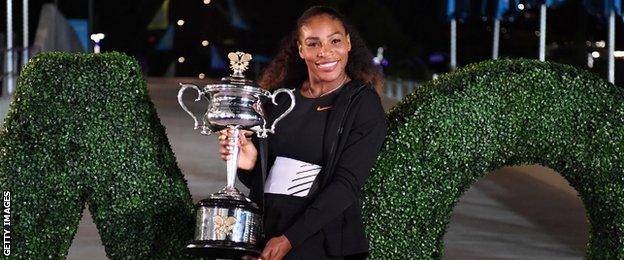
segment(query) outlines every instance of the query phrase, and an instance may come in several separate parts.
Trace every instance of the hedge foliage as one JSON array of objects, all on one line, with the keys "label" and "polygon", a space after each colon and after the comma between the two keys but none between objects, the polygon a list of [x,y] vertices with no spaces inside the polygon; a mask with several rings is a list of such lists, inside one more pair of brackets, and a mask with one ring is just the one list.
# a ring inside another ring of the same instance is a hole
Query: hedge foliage
[{"label": "hedge foliage", "polygon": [[132,59],[119,53],[91,54],[44,53],[33,58],[23,71],[0,137],[0,184],[2,190],[9,190],[12,196],[11,257],[24,259],[65,258],[77,229],[85,204],[92,213],[108,257],[112,259],[128,258],[143,259],[179,258],[186,242],[192,239],[194,223],[193,206],[186,182],[178,167],[162,126],[151,101],[139,65]]},{"label": "hedge foliage", "polygon": [[389,129],[384,147],[364,190],[363,207],[368,236],[371,240],[372,259],[442,259],[443,239],[454,206],[463,192],[484,175],[503,166],[527,164],[539,164],[556,170],[578,191],[586,209],[586,214],[591,227],[587,256],[591,259],[624,259],[624,90],[601,79],[586,71],[559,64],[526,60],[501,60],[478,63],[431,81],[405,99],[387,114]]}]

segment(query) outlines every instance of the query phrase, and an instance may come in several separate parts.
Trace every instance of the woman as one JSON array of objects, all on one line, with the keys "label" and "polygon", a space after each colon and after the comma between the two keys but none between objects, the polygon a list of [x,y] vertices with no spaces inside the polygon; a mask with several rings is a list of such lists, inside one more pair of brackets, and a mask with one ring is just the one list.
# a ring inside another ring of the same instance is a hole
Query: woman
[{"label": "woman", "polygon": [[[359,201],[361,191],[386,134],[385,118],[378,93],[382,86],[382,75],[379,69],[372,64],[372,55],[360,37],[337,11],[327,7],[313,7],[304,12],[298,20],[296,29],[259,79],[259,85],[269,90],[281,87],[295,88],[296,105],[293,111],[278,123],[276,133],[268,138],[268,166],[270,170],[262,189],[262,172],[258,157],[258,146],[241,136],[238,179],[250,188],[251,199],[265,206],[264,219],[265,233],[268,240],[261,256],[262,260],[277,259],[354,259],[366,257],[368,250],[368,243],[365,236]],[[273,110],[268,105],[265,111],[270,121],[282,113],[290,102],[284,97]],[[229,132],[224,129],[219,137],[221,146],[221,156],[225,161],[231,156],[228,147]]]}]

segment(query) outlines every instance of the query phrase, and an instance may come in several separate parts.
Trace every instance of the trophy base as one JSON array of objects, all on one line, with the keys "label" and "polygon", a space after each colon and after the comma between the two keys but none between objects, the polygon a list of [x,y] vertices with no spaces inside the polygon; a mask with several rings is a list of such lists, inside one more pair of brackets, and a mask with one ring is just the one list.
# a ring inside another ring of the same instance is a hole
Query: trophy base
[{"label": "trophy base", "polygon": [[205,241],[195,240],[190,243],[186,246],[186,251],[191,254],[197,256],[212,258],[239,259],[247,255],[257,257],[262,253],[256,248],[250,248],[248,243],[238,243],[230,241],[207,240]]},{"label": "trophy base", "polygon": [[228,187],[226,186],[216,193],[211,194],[209,198],[207,199],[212,200],[228,200],[237,201],[249,204],[253,204],[252,201],[245,196],[239,191],[234,187]]},{"label": "trophy base", "polygon": [[262,228],[261,210],[249,199],[243,195],[235,187],[226,187],[218,192],[213,194],[209,198],[204,199],[197,203],[195,237],[186,247],[185,250],[189,254],[209,259],[240,259],[246,255],[253,256],[259,256],[261,252]]}]

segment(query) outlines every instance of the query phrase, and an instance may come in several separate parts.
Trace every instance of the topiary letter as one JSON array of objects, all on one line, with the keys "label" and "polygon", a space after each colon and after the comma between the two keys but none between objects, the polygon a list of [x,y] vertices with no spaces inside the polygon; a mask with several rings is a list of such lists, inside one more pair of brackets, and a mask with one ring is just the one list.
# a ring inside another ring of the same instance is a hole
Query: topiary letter
[{"label": "topiary letter", "polygon": [[393,109],[388,115],[389,129],[385,145],[364,190],[363,205],[368,234],[372,243],[372,259],[438,259],[442,257],[442,242],[452,210],[462,193],[481,177],[494,170],[507,165],[540,164],[556,170],[578,191],[586,209],[591,228],[587,256],[591,259],[624,259],[624,90],[607,82],[588,72],[564,65],[526,60],[501,60],[474,64],[428,83]]},{"label": "topiary letter", "polygon": [[177,166],[163,127],[149,98],[144,78],[136,61],[124,55],[116,53],[88,55],[83,54],[44,53],[33,58],[23,71],[0,137],[0,188],[11,194],[11,257],[27,259],[42,258],[65,258],[75,234],[86,202],[92,213],[108,257],[113,259],[126,258],[151,259],[178,258],[185,243],[193,236],[193,206],[186,182]]}]

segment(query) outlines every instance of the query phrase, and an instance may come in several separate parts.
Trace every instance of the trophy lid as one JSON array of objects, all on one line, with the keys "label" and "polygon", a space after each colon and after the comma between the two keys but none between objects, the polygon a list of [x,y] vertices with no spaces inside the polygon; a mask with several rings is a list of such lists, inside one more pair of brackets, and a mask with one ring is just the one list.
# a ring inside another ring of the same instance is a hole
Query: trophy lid
[{"label": "trophy lid", "polygon": [[214,90],[216,91],[228,89],[238,89],[242,88],[242,89],[252,93],[259,94],[266,94],[266,91],[262,89],[256,84],[252,80],[246,79],[243,73],[248,69],[249,63],[252,59],[252,55],[244,52],[236,51],[238,52],[231,52],[228,54],[228,58],[230,61],[230,68],[233,72],[230,76],[221,78],[219,82],[207,85],[208,90]]},{"label": "trophy lid", "polygon": [[229,76],[221,79],[221,83],[227,84],[246,85],[254,85],[253,81],[246,79],[243,73],[248,69],[249,63],[252,59],[252,55],[244,52],[236,51],[238,52],[231,52],[228,54],[228,58],[230,61],[230,69],[234,72]]}]

